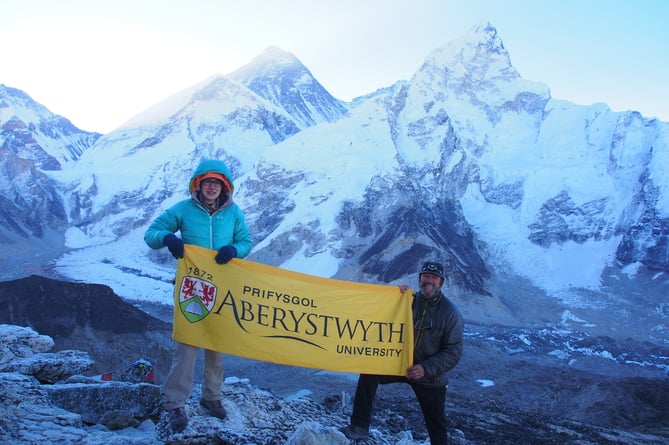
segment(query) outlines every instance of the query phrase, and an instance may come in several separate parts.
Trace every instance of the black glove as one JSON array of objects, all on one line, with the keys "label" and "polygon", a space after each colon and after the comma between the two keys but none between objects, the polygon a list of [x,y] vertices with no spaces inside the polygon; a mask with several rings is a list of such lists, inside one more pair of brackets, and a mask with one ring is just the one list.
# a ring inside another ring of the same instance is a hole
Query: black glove
[{"label": "black glove", "polygon": [[236,249],[230,245],[229,246],[225,246],[219,249],[215,259],[218,264],[225,264],[229,262],[232,258],[236,257],[237,253]]},{"label": "black glove", "polygon": [[171,253],[175,259],[183,258],[184,254],[184,244],[182,240],[173,234],[168,234],[163,238],[163,242],[168,248]]}]

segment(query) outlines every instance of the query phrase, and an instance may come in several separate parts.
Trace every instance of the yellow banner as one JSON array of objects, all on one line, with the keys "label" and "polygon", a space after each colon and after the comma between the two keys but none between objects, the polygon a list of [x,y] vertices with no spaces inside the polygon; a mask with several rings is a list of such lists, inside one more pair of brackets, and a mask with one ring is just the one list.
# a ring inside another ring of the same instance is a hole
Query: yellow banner
[{"label": "yellow banner", "polygon": [[215,251],[186,244],[184,258],[178,261],[174,298],[175,303],[173,337],[176,341],[247,358],[294,366],[345,372],[403,376],[411,365],[413,355],[412,290],[401,293],[398,286],[366,284],[316,277],[236,258],[223,266],[214,262]]}]

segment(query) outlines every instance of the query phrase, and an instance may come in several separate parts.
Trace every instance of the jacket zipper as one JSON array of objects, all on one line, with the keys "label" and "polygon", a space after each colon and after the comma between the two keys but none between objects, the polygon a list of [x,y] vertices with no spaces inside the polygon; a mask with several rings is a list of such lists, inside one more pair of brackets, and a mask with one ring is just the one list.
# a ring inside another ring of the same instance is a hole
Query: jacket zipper
[{"label": "jacket zipper", "polygon": [[423,302],[423,309],[418,325],[418,334],[415,339],[414,342],[414,349],[416,349],[422,338],[423,330],[423,326],[426,314],[427,309],[427,305],[426,302]]}]

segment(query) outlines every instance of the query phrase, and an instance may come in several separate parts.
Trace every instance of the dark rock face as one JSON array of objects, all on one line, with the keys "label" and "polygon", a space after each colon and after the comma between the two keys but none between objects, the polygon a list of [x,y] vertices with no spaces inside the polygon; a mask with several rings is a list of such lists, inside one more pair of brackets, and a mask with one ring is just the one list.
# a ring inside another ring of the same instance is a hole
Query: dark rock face
[{"label": "dark rock face", "polygon": [[95,362],[90,371],[99,373],[115,371],[121,357],[126,363],[142,357],[149,357],[156,365],[156,379],[160,381],[162,376],[167,372],[172,351],[171,338],[171,324],[157,319],[140,310],[124,301],[107,286],[65,282],[33,275],[28,277],[11,281],[0,282],[0,307],[5,308],[0,313],[0,323],[30,327],[55,339],[55,350],[76,349],[88,351]]},{"label": "dark rock face", "polygon": [[0,174],[0,180],[20,183],[15,186],[5,189],[0,197],[0,242],[5,242],[16,236],[23,238],[43,238],[44,232],[50,229],[63,233],[67,227],[67,218],[63,203],[54,187],[45,174],[39,170],[29,161],[21,158],[11,150],[0,146],[0,165],[3,165],[3,170]]},{"label": "dark rock face", "polygon": [[528,238],[533,242],[542,246],[547,247],[554,243],[560,244],[569,241],[580,243],[590,240],[608,239],[613,233],[613,227],[609,225],[603,215],[606,205],[605,199],[594,200],[578,207],[566,191],[562,191],[556,196],[543,204],[537,217],[537,221],[529,226],[531,232]]},{"label": "dark rock face", "polygon": [[280,225],[283,216],[288,214],[295,208],[295,204],[290,197],[291,190],[306,178],[303,173],[279,172],[274,171],[271,166],[263,165],[258,168],[258,179],[245,181],[244,186],[248,193],[254,194],[256,198],[253,204],[244,209],[249,226],[256,240],[263,240],[269,235]]},{"label": "dark rock face", "polygon": [[637,261],[641,262],[653,270],[669,271],[669,219],[658,217],[656,209],[650,208],[645,211],[640,217],[638,222],[634,224],[626,231],[620,244],[616,252],[616,258],[624,264],[629,264]]},{"label": "dark rock face", "polygon": [[25,278],[0,283],[0,304],[7,309],[0,314],[0,323],[30,326],[40,332],[53,337],[56,341],[60,338],[71,336],[76,328],[89,329],[96,331],[107,331],[113,334],[142,333],[148,330],[169,329],[170,325],[152,317],[124,301],[107,286],[65,282],[33,275]]},{"label": "dark rock face", "polygon": [[[357,268],[382,282],[391,282],[417,270],[421,262],[432,258],[445,264],[451,284],[480,295],[490,295],[485,282],[491,276],[482,257],[474,232],[466,221],[458,202],[444,197],[435,201],[417,191],[403,190],[394,184],[374,190],[369,187],[362,202],[358,204],[351,202],[346,202],[336,219],[342,231],[342,237],[358,240],[357,244],[350,243],[346,252],[341,252],[343,257],[358,258]],[[403,196],[397,203],[392,197]]]}]

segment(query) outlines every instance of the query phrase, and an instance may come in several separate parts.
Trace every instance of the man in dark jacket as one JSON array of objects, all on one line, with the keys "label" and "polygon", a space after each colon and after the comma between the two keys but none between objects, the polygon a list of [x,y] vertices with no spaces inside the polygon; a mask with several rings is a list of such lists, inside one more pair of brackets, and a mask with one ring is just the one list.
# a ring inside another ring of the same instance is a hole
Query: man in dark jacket
[{"label": "man in dark jacket", "polygon": [[[447,422],[444,409],[448,381],[446,373],[456,366],[461,357],[464,325],[462,316],[452,302],[443,295],[441,288],[445,280],[443,266],[435,262],[425,262],[419,274],[419,291],[414,296],[412,307],[414,326],[414,352],[413,365],[407,371],[406,377],[360,374],[356,390],[350,424],[341,431],[351,440],[363,440],[367,438],[375,396],[379,384],[394,383],[408,383],[412,387],[421,408],[432,445],[447,445]],[[401,290],[406,292],[407,286],[401,285]]]}]

